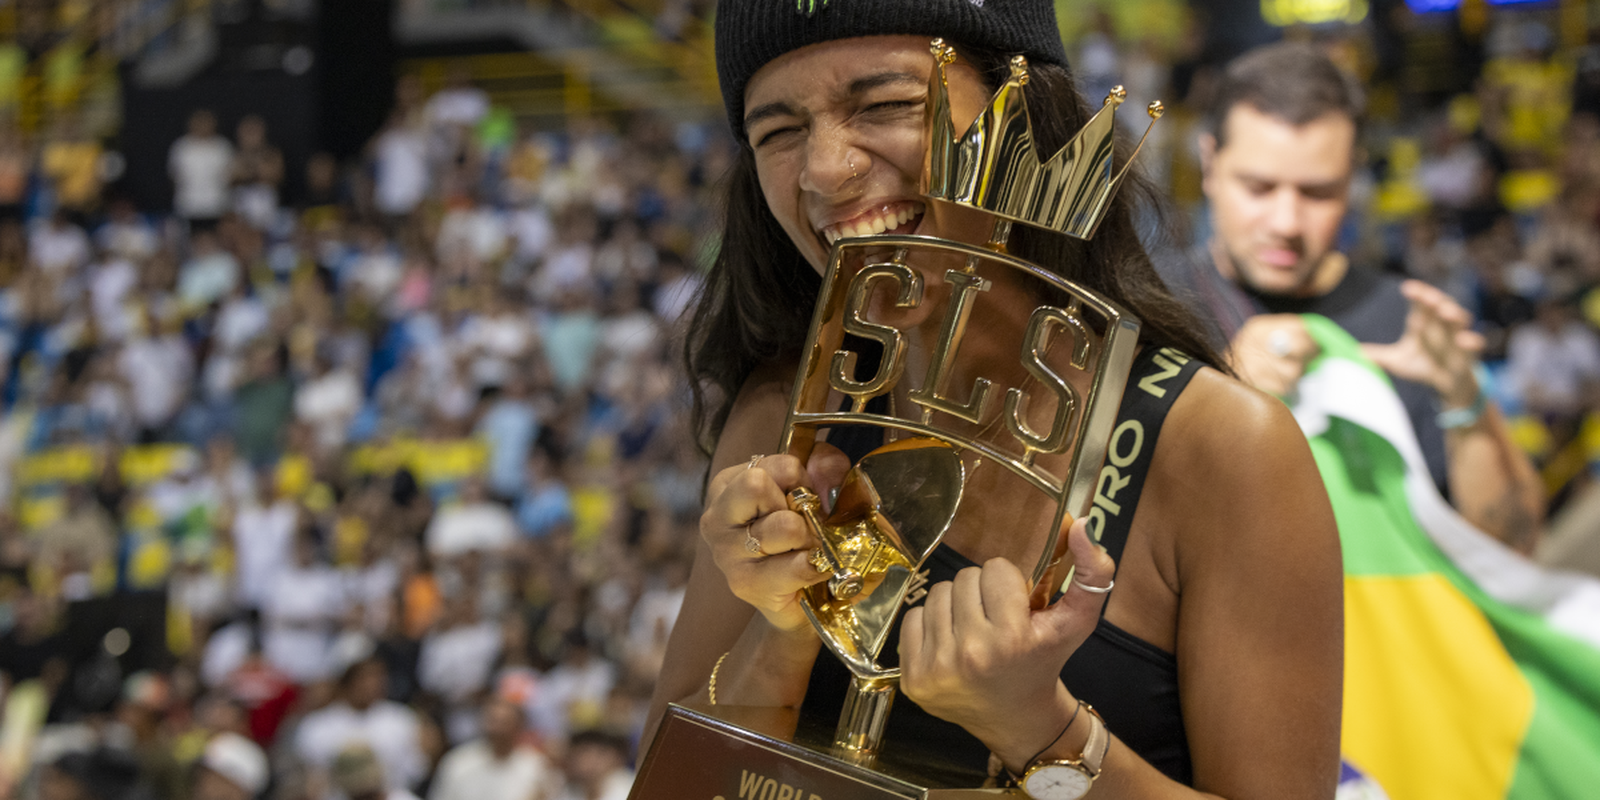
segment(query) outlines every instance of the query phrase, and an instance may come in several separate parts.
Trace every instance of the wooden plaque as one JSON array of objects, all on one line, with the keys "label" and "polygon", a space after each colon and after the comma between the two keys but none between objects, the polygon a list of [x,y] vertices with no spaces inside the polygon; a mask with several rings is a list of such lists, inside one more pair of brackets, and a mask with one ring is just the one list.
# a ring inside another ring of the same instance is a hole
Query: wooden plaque
[{"label": "wooden plaque", "polygon": [[[960,798],[1019,797],[1010,790],[932,788],[840,759],[780,737],[739,725],[722,718],[674,704],[670,706],[637,775],[629,800],[940,800]],[[736,709],[719,706],[717,711],[726,717],[739,717]]]}]

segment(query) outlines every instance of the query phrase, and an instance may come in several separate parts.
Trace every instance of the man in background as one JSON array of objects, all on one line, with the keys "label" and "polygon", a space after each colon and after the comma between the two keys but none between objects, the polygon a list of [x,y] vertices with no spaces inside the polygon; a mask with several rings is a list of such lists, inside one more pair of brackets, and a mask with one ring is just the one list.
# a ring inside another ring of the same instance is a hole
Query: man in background
[{"label": "man in background", "polygon": [[1467,521],[1521,552],[1531,552],[1543,519],[1544,500],[1536,471],[1510,438],[1505,419],[1482,385],[1478,357],[1484,339],[1471,330],[1472,316],[1443,292],[1421,281],[1404,280],[1350,260],[1335,244],[1347,212],[1364,104],[1360,87],[1319,50],[1306,44],[1282,44],[1256,49],[1228,65],[1200,140],[1203,186],[1214,225],[1208,254],[1215,267],[1168,279],[1192,292],[1228,338],[1229,359],[1242,379],[1279,397],[1288,397],[1318,350],[1298,315],[1312,312],[1328,317],[1363,344],[1363,353],[1393,378],[1435,483]]},{"label": "man in background", "polygon": [[[335,785],[340,783],[339,775],[358,782],[375,773],[381,776],[380,785],[397,791],[419,785],[427,774],[430,759],[424,751],[422,724],[416,713],[407,706],[384,698],[389,676],[384,662],[376,657],[368,657],[349,666],[339,682],[340,696],[336,701],[304,716],[294,736],[294,750],[316,779],[326,774]],[[350,756],[340,763],[334,763],[353,745],[359,745],[362,754]],[[342,791],[353,800],[355,793],[345,786]],[[368,758],[377,760],[376,766],[366,766]]]},{"label": "man in background", "polygon": [[566,785],[558,796],[558,800],[627,800],[635,775],[628,765],[628,744],[621,737],[599,730],[584,730],[573,735],[568,745],[565,758]]},{"label": "man in background", "polygon": [[1543,504],[1539,477],[1511,440],[1502,414],[1485,393],[1477,358],[1484,344],[1466,311],[1434,286],[1381,273],[1340,253],[1335,241],[1348,208],[1362,109],[1361,93],[1329,59],[1311,46],[1288,44],[1254,50],[1227,67],[1200,144],[1204,186],[1214,223],[1207,264],[1182,280],[1226,334],[1230,362],[1241,378],[1291,404],[1316,458],[1339,527],[1344,566],[1344,678],[1341,746],[1351,783],[1340,794],[1373,781],[1393,800],[1521,796],[1511,784],[1551,797],[1587,797],[1599,777],[1593,731],[1600,730],[1600,629],[1600,582],[1541,569],[1501,544],[1529,552],[1539,536]]},{"label": "man in background", "polygon": [[556,778],[556,772],[546,757],[523,742],[527,727],[522,708],[509,700],[495,697],[483,705],[480,719],[482,737],[457,746],[441,759],[427,800],[540,800],[548,796],[549,790]]}]

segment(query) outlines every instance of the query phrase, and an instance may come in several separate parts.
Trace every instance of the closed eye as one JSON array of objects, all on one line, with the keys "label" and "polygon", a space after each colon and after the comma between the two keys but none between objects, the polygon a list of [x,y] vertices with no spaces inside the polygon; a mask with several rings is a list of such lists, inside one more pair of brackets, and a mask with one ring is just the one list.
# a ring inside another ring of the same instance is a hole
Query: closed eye
[{"label": "closed eye", "polygon": [[1309,199],[1318,200],[1331,200],[1339,198],[1344,190],[1344,185],[1340,183],[1333,183],[1329,184],[1316,184],[1304,185],[1300,187],[1301,194]]},{"label": "closed eye", "polygon": [[1262,197],[1273,193],[1276,188],[1275,184],[1266,181],[1254,180],[1245,180],[1243,183],[1246,192],[1255,197]]},{"label": "closed eye", "polygon": [[910,99],[890,100],[871,103],[865,106],[861,111],[862,115],[868,118],[880,117],[893,119],[913,111],[920,113],[924,105],[924,100],[920,98]]},{"label": "closed eye", "polygon": [[802,130],[801,126],[796,125],[777,128],[761,134],[756,138],[755,147],[760,148],[776,141],[786,136],[798,133]]}]

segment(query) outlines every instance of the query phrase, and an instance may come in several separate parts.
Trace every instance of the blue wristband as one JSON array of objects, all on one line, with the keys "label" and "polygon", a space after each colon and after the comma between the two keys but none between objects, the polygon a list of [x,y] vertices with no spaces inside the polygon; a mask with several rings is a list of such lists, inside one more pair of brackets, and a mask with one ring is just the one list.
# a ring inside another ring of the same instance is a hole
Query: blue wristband
[{"label": "blue wristband", "polygon": [[1467,407],[1437,412],[1436,423],[1441,429],[1446,430],[1468,427],[1479,421],[1487,407],[1489,375],[1481,362],[1474,365],[1473,370],[1478,389],[1472,403]]}]

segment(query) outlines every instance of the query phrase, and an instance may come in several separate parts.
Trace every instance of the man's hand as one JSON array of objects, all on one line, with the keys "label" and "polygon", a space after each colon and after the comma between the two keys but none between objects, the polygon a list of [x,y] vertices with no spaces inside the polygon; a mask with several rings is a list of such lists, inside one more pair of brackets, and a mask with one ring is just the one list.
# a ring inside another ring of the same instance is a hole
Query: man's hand
[{"label": "man's hand", "polygon": [[[1473,424],[1454,428],[1454,434],[1446,437],[1450,501],[1469,522],[1526,555],[1537,543],[1544,511],[1543,487],[1536,470],[1514,443],[1499,412],[1491,403]],[[1485,344],[1484,337],[1470,330],[1473,316],[1443,292],[1421,281],[1405,281],[1400,290],[1411,305],[1404,332],[1398,341],[1390,345],[1363,344],[1364,353],[1390,375],[1434,388],[1443,410],[1472,408],[1481,391],[1474,370]]]},{"label": "man's hand", "polygon": [[1392,376],[1432,387],[1437,392],[1443,409],[1466,408],[1475,402],[1479,389],[1473,369],[1485,345],[1484,337],[1469,329],[1473,321],[1472,315],[1442,291],[1421,281],[1409,280],[1402,284],[1401,291],[1411,305],[1404,332],[1399,340],[1392,344],[1363,344],[1362,350],[1370,359]]},{"label": "man's hand", "polygon": [[1289,314],[1255,316],[1247,320],[1234,337],[1228,352],[1228,359],[1236,374],[1247,384],[1281,398],[1289,396],[1304,373],[1307,365],[1321,350],[1306,330],[1300,316]]}]

